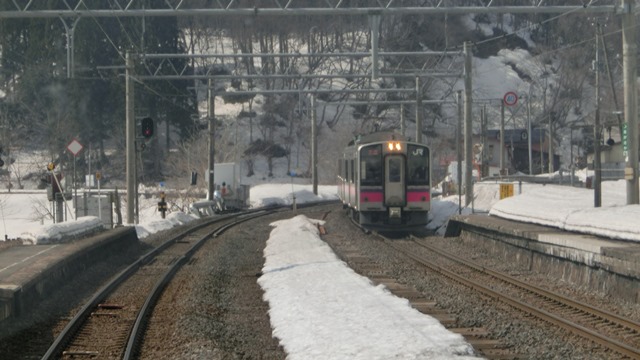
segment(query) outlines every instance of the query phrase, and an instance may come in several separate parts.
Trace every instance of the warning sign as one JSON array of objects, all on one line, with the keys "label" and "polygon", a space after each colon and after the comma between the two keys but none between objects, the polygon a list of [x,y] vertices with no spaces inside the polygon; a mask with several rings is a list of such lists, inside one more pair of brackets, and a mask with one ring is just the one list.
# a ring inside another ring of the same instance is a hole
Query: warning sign
[{"label": "warning sign", "polygon": [[514,185],[512,184],[500,184],[500,198],[501,200],[504,199],[508,197],[512,197],[513,195],[514,189]]},{"label": "warning sign", "polygon": [[506,93],[505,94],[503,97],[504,104],[508,106],[512,106],[516,104],[518,100],[518,96],[515,92],[511,91],[510,91]]}]

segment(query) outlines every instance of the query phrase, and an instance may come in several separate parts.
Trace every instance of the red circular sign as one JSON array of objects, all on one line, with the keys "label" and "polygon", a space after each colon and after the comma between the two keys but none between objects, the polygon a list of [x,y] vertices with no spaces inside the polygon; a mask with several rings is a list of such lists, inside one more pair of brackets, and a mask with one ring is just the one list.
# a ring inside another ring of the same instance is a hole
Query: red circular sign
[{"label": "red circular sign", "polygon": [[510,91],[505,94],[503,98],[504,104],[508,106],[511,106],[516,104],[518,100],[518,95],[514,92]]}]

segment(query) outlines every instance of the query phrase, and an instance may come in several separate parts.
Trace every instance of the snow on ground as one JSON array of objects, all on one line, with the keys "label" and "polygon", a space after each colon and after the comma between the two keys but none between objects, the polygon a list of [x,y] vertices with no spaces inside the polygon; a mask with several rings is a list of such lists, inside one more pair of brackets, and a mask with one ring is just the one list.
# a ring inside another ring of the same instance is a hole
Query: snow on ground
[{"label": "snow on ground", "polygon": [[290,219],[275,222],[264,252],[266,260],[259,283],[265,292],[264,298],[270,303],[270,317],[274,334],[280,341],[291,360],[298,359],[453,359],[477,358],[472,356],[473,350],[461,335],[450,332],[434,318],[422,314],[410,306],[408,300],[394,296],[383,286],[376,286],[367,278],[356,273],[335,255],[329,246],[321,240],[315,224],[324,222],[300,215]]},{"label": "snow on ground", "polygon": [[[429,359],[471,358],[471,347],[458,335],[451,333],[434,319],[411,308],[407,300],[396,297],[382,286],[376,286],[347,267],[320,238],[316,224],[321,221],[293,215],[291,219],[275,222],[264,252],[265,264],[259,282],[265,292],[265,300],[269,302],[271,320],[274,333],[292,359],[381,359],[396,358]],[[514,183],[515,197],[499,200],[499,182],[475,183],[473,208],[462,208],[463,215],[475,211],[502,217],[617,238],[640,241],[640,225],[636,220],[640,214],[640,205],[625,206],[626,181],[602,183],[602,208],[593,208],[593,190],[567,186]],[[23,236],[34,243],[57,240],[62,232],[74,232],[84,228],[96,226],[97,217],[85,217],[60,224],[42,224],[32,212],[46,204],[46,193],[30,192],[0,193],[0,207],[2,211],[2,228],[9,237]],[[251,204],[256,207],[274,204],[292,204],[294,193],[297,203],[336,198],[336,186],[319,186],[317,196],[313,194],[311,185],[285,183],[256,185],[251,188]],[[158,198],[141,199],[140,224],[135,225],[140,238],[195,219],[192,215],[174,211],[163,220],[155,209]],[[458,195],[433,199],[429,227],[443,233],[448,217],[459,212]],[[345,302],[346,298],[357,300]]]}]

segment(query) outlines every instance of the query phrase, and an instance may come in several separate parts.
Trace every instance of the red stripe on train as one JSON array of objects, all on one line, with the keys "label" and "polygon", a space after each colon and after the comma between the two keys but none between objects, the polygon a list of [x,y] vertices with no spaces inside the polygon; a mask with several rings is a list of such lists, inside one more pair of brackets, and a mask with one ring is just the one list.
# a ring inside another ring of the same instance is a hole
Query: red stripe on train
[{"label": "red stripe on train", "polygon": [[410,202],[423,202],[430,201],[430,192],[428,191],[408,191],[407,194],[407,201]]},{"label": "red stripe on train", "polygon": [[380,192],[376,191],[361,191],[360,196],[361,201],[364,202],[382,202],[383,200],[383,194],[380,190]]}]

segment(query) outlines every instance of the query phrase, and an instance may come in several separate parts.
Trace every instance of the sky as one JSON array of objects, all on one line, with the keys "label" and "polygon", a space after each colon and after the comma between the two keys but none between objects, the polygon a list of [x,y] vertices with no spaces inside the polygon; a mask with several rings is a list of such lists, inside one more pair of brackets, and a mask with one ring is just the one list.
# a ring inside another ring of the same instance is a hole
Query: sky
[{"label": "sky", "polygon": [[[382,285],[377,286],[353,271],[334,254],[327,244],[322,241],[315,224],[323,221],[292,214],[292,218],[274,222],[264,252],[265,262],[259,284],[264,290],[274,333],[291,359],[472,359],[470,347],[461,336],[448,331],[433,318],[411,308],[407,300],[394,296]],[[475,183],[473,212],[551,226],[574,231],[640,242],[640,205],[626,205],[626,181],[602,182],[602,208],[593,208],[593,190],[569,186],[514,183],[514,197],[500,200],[498,181]],[[11,238],[19,236],[34,242],[56,242],[60,234],[90,228],[98,223],[97,217],[84,217],[59,224],[42,224],[33,217],[33,209],[47,200],[44,192],[28,191],[0,193],[1,230]],[[284,183],[252,185],[250,196],[252,207],[274,204],[291,204],[295,193],[297,204],[337,198],[335,186],[318,186],[318,196],[313,194],[311,185]],[[155,209],[158,198],[141,199],[140,222],[136,227],[139,237],[143,239],[149,235],[194,220],[194,216],[181,212],[172,212],[163,220]],[[447,219],[458,212],[458,195],[433,198],[429,227],[440,234],[444,233]],[[472,213],[472,207],[462,209],[463,214]]]}]

